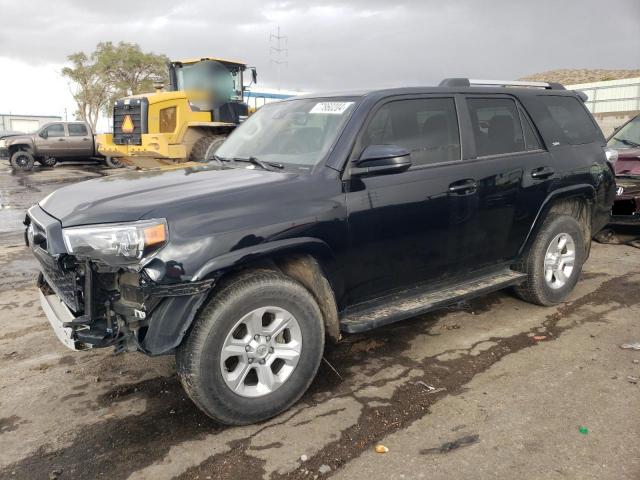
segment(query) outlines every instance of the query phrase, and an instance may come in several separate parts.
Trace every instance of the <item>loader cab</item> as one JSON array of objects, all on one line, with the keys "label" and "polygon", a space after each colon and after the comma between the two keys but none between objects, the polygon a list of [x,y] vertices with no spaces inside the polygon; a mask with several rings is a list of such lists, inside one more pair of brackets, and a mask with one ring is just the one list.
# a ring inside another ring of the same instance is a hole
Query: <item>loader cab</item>
[{"label": "loader cab", "polygon": [[[228,103],[242,103],[244,91],[244,73],[248,67],[243,63],[207,57],[203,58],[171,62],[169,65],[170,91],[187,91],[193,97],[190,106],[197,111],[211,111]],[[251,68],[252,82],[255,82],[257,77],[255,68]]]}]

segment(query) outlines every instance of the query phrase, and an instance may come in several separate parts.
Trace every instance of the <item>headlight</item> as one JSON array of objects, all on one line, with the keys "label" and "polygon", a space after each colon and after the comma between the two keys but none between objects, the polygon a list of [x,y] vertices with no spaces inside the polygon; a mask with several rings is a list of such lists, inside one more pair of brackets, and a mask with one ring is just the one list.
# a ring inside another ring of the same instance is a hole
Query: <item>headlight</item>
[{"label": "headlight", "polygon": [[72,227],[63,229],[64,243],[69,253],[79,256],[100,260],[110,265],[118,265],[139,263],[154,254],[166,244],[168,235],[167,223],[163,218],[126,223],[94,225],[83,227]]},{"label": "headlight", "polygon": [[0,142],[0,148],[5,148],[6,146],[6,141],[5,139],[1,139]]}]

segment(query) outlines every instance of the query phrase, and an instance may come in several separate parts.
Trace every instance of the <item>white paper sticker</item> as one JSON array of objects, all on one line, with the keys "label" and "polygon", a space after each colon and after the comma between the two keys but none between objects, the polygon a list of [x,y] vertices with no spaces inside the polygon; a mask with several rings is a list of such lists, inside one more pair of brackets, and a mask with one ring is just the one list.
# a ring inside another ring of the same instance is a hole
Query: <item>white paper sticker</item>
[{"label": "white paper sticker", "polygon": [[319,102],[311,109],[309,113],[314,114],[333,114],[340,115],[344,113],[354,102]]}]

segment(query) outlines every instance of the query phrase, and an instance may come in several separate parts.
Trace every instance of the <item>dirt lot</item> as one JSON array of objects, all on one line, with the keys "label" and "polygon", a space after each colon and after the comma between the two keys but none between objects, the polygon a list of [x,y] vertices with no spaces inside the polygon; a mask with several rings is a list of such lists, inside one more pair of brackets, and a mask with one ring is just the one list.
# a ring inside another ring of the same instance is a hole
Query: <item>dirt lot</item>
[{"label": "dirt lot", "polygon": [[[201,414],[185,396],[174,375],[173,357],[148,358],[138,354],[115,356],[108,350],[72,353],[55,339],[38,305],[33,283],[36,264],[22,242],[21,223],[25,208],[63,183],[111,173],[96,167],[61,166],[24,175],[11,175],[5,164],[0,165],[0,459],[0,479],[182,478],[186,479],[333,478],[365,479],[464,478],[639,479],[640,475],[640,387],[640,351],[622,350],[619,345],[640,339],[640,250],[626,245],[595,245],[582,279],[569,302],[556,308],[541,308],[521,302],[505,291],[364,335],[354,335],[329,348],[313,387],[293,409],[265,424],[236,428],[222,427]],[[381,455],[373,450],[377,442],[388,446],[389,452]]]}]

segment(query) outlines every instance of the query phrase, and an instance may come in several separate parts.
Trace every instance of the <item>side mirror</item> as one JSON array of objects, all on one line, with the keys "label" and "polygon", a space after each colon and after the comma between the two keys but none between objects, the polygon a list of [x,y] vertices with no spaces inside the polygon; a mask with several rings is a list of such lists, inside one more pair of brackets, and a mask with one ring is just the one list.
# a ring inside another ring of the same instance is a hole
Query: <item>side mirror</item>
[{"label": "side mirror", "polygon": [[40,137],[44,139],[48,138],[48,133],[46,129],[44,130],[42,130],[39,134]]},{"label": "side mirror", "polygon": [[369,176],[381,174],[397,173],[407,170],[411,165],[410,152],[405,148],[395,145],[370,145],[363,150],[358,160],[356,160],[350,170],[351,176]]}]

